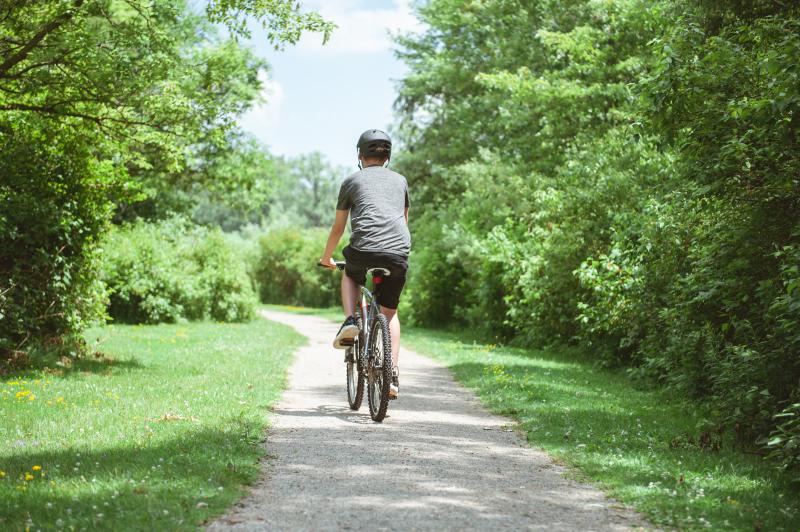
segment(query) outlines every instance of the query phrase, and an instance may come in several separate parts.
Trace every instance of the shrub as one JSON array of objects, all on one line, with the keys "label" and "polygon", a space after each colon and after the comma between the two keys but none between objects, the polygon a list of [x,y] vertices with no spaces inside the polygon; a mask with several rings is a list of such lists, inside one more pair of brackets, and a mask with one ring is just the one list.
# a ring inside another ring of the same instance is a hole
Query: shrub
[{"label": "shrub", "polygon": [[412,322],[431,327],[453,324],[463,325],[467,323],[466,316],[461,312],[466,306],[468,292],[467,288],[470,283],[469,271],[465,266],[461,251],[468,248],[458,237],[464,236],[464,232],[446,225],[442,218],[434,219],[426,218],[424,222],[416,224],[413,236],[413,249],[409,259],[409,270],[404,296],[408,317]]},{"label": "shrub", "polygon": [[98,162],[78,134],[66,124],[41,123],[29,118],[9,121],[0,120],[0,253],[0,355],[7,355],[12,351],[28,351],[37,344],[60,345],[73,352],[81,330],[88,324],[104,315],[104,290],[97,278],[99,237],[104,231],[110,215],[111,197],[118,170],[112,164]]},{"label": "shrub", "polygon": [[105,243],[103,278],[110,290],[109,315],[122,322],[139,323],[173,322],[180,319],[213,319],[219,321],[245,321],[254,317],[256,301],[252,284],[247,274],[247,261],[241,245],[220,230],[194,226],[182,218],[173,218],[156,223],[136,222],[113,230]]},{"label": "shrub", "polygon": [[[340,274],[318,267],[317,264],[326,242],[328,230],[323,228],[298,229],[294,228],[279,228],[269,230],[259,238],[255,264],[252,269],[262,302],[269,303],[321,307],[340,305]],[[341,259],[341,249],[348,238],[343,238],[335,254]]]},{"label": "shrub", "polygon": [[618,360],[637,365],[636,373],[651,376],[686,395],[707,401],[718,414],[717,423],[733,428],[741,441],[751,444],[775,427],[774,417],[797,391],[800,372],[800,285],[798,273],[800,246],[790,243],[775,251],[780,224],[774,224],[756,203],[700,197],[687,186],[685,191],[652,203],[644,212],[641,222],[616,235],[608,253],[586,260],[576,273],[592,295],[582,302],[581,322],[585,338],[607,342]]}]

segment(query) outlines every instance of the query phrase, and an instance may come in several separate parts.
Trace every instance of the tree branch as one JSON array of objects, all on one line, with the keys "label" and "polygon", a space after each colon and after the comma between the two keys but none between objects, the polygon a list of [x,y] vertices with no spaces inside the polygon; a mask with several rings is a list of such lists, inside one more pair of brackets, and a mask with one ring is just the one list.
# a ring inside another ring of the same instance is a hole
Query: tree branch
[{"label": "tree branch", "polygon": [[49,34],[71,19],[80,8],[85,0],[75,0],[74,8],[67,11],[55,19],[42,26],[36,34],[24,47],[0,64],[0,77],[5,77],[5,73],[27,57],[34,48]]},{"label": "tree branch", "polygon": [[13,74],[9,75],[1,76],[4,78],[9,80],[22,78],[26,73],[32,70],[43,67],[59,65],[64,63],[64,58],[73,51],[71,50],[62,54],[57,58],[39,63],[34,63],[29,65]]},{"label": "tree branch", "polygon": [[[6,8],[5,13],[1,19],[0,18],[0,23],[5,23],[11,16],[14,11],[15,7],[18,8],[22,6],[18,5],[13,7],[10,6]],[[22,2],[23,4],[26,2]]]},{"label": "tree branch", "polygon": [[71,116],[86,119],[99,124],[102,120],[97,117],[80,113],[58,109],[54,106],[42,106],[17,103],[12,103],[8,104],[0,105],[0,111],[12,111],[10,110],[26,111],[41,112],[49,114],[56,114],[66,116]]},{"label": "tree branch", "polygon": [[68,116],[87,120],[102,126],[108,121],[127,126],[141,126],[150,128],[158,131],[178,137],[182,136],[168,129],[162,124],[133,119],[104,116],[91,115],[70,110],[60,109],[54,105],[46,106],[17,103],[10,103],[8,104],[0,105],[0,111],[25,111],[38,112],[62,116]]}]

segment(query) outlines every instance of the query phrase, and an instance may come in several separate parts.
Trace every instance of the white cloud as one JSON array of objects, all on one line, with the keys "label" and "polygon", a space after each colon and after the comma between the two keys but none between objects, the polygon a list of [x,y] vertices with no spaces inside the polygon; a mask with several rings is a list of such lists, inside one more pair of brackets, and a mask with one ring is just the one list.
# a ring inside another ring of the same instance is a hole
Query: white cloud
[{"label": "white cloud", "polygon": [[393,44],[389,33],[412,31],[416,32],[422,30],[422,25],[412,12],[410,0],[396,0],[391,8],[376,8],[370,9],[358,6],[360,2],[352,0],[313,0],[305,3],[306,6],[319,12],[323,17],[336,23],[338,27],[334,32],[329,42],[323,46],[320,35],[305,35],[297,45],[297,50],[302,53],[351,54],[377,53],[389,51]]},{"label": "white cloud", "polygon": [[274,80],[269,78],[267,72],[261,71],[258,76],[262,83],[261,101],[258,103],[238,120],[239,125],[244,129],[263,139],[272,136],[270,135],[278,126],[280,121],[281,107],[285,97],[284,89],[281,84]]}]

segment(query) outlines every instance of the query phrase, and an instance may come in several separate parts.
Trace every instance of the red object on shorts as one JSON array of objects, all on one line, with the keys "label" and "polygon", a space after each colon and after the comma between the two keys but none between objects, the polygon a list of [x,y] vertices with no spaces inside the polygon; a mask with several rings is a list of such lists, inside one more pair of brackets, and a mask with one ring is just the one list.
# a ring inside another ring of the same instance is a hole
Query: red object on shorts
[{"label": "red object on shorts", "polygon": [[380,284],[383,280],[384,279],[380,276],[374,276],[373,279],[373,283],[377,285],[378,284]]}]

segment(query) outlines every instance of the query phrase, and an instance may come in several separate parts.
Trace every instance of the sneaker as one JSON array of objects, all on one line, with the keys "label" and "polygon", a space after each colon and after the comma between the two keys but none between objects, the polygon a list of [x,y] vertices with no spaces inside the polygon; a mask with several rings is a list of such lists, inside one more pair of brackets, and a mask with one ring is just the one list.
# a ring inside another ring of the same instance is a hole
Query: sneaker
[{"label": "sneaker", "polygon": [[391,383],[389,389],[388,395],[389,399],[396,399],[399,395],[399,372],[397,367],[393,367],[393,373]]},{"label": "sneaker", "polygon": [[344,349],[353,344],[353,341],[358,334],[358,328],[355,320],[352,316],[348,316],[345,320],[335,338],[332,346],[336,349]]}]

